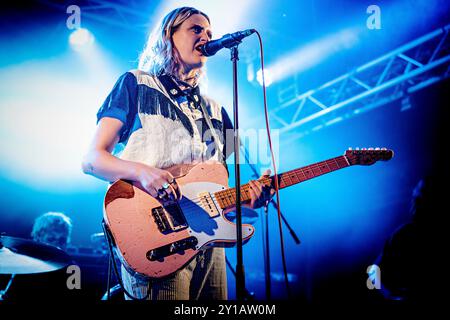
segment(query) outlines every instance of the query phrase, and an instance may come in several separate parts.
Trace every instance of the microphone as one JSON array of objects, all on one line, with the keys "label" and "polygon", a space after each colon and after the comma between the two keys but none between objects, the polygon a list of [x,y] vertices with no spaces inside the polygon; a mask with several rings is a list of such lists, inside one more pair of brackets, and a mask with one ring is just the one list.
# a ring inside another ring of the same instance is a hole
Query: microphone
[{"label": "microphone", "polygon": [[210,41],[199,47],[201,51],[204,56],[212,56],[216,53],[223,48],[231,48],[241,43],[242,39],[251,35],[257,30],[253,29],[247,29],[247,30],[235,32],[236,33],[227,34],[223,36],[219,39]]}]

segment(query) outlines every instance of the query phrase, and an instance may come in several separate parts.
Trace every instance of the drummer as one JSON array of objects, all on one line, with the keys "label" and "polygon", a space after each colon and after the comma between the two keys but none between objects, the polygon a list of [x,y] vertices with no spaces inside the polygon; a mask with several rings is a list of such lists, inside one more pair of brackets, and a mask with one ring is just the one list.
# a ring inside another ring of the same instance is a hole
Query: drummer
[{"label": "drummer", "polygon": [[[83,292],[80,290],[69,290],[66,283],[68,275],[65,268],[56,271],[39,273],[21,274],[16,275],[4,299],[11,301],[22,301],[45,300],[50,301],[61,300],[70,301],[74,299],[81,299]],[[60,212],[48,212],[37,217],[33,225],[31,236],[34,241],[57,247],[65,251],[71,240],[72,222],[68,216]],[[0,289],[4,289],[6,282],[6,276],[0,278]]]},{"label": "drummer", "polygon": [[63,250],[66,250],[67,246],[71,241],[72,223],[71,219],[62,212],[48,212],[41,215],[35,220],[31,234],[32,240],[39,242],[55,246]]}]

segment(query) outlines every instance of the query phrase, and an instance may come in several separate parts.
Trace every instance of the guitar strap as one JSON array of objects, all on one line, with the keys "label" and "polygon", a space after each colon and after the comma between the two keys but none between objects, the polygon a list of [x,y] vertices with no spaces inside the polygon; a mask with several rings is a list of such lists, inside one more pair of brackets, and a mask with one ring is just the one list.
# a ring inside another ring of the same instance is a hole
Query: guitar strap
[{"label": "guitar strap", "polygon": [[[194,104],[196,108],[200,107],[210,132],[213,139],[214,147],[217,152],[222,152],[222,157],[219,156],[219,161],[224,165],[228,173],[228,169],[225,161],[225,157],[223,153],[224,150],[221,150],[219,144],[220,140],[215,129],[213,125],[209,114],[206,108],[206,104],[205,100],[201,97],[198,85],[197,87],[191,88],[187,90],[181,90],[177,82],[183,82],[180,80],[176,80],[171,76],[166,74],[162,74],[158,78],[172,99],[179,104],[178,99],[182,96],[190,97],[187,99]],[[190,85],[186,83],[182,83],[184,86],[189,87]],[[225,136],[224,139],[225,142]]]},{"label": "guitar strap", "polygon": [[[220,141],[218,136],[212,123],[211,119],[207,110],[206,109],[203,98],[202,101],[200,103],[201,109],[210,131],[214,141],[215,147],[216,152],[222,152],[222,156],[220,160],[224,164],[223,153],[220,149],[218,144],[217,141]],[[227,166],[224,163],[225,167]]]}]

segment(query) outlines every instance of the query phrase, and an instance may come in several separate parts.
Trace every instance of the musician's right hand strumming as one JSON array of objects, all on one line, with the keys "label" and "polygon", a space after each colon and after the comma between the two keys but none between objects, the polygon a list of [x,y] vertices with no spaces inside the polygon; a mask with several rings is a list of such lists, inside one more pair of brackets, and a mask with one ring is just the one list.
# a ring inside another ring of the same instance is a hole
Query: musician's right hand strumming
[{"label": "musician's right hand strumming", "polygon": [[138,176],[138,181],[141,185],[149,194],[155,198],[166,198],[173,200],[177,200],[181,199],[181,194],[180,189],[177,184],[175,179],[170,172],[165,170],[152,167],[140,163],[136,163],[138,169],[137,178]]}]

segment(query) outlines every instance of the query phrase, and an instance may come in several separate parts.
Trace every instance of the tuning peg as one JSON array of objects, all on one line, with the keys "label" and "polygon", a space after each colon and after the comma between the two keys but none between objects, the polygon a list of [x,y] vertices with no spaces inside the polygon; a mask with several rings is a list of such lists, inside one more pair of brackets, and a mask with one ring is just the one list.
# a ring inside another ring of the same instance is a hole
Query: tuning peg
[{"label": "tuning peg", "polygon": [[364,151],[368,149],[366,148],[362,148],[363,149],[360,149]]},{"label": "tuning peg", "polygon": [[377,150],[377,151],[381,149],[378,147],[374,149]]},{"label": "tuning peg", "polygon": [[352,151],[352,147],[349,147],[348,150],[351,151]]},{"label": "tuning peg", "polygon": [[370,148],[368,148],[368,150],[373,151],[375,149],[372,147]]},{"label": "tuning peg", "polygon": [[358,147],[356,147],[355,150],[358,151],[361,149]]},{"label": "tuning peg", "polygon": [[381,150],[386,151],[388,149],[386,148],[381,148]]}]

